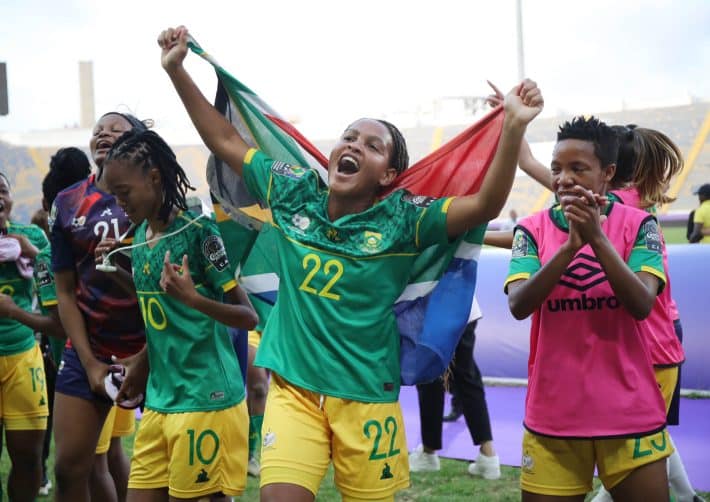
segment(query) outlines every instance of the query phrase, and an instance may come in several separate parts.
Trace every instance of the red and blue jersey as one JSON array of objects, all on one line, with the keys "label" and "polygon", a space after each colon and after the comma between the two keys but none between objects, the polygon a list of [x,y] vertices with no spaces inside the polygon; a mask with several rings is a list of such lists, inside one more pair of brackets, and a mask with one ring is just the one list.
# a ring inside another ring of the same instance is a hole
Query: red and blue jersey
[{"label": "red and blue jersey", "polygon": [[[113,355],[124,357],[138,352],[145,343],[144,327],[136,296],[128,294],[108,273],[97,271],[94,253],[97,244],[106,238],[119,238],[131,225],[125,213],[118,205],[114,197],[97,188],[94,175],[71,186],[59,193],[55,200],[49,219],[52,269],[54,273],[69,270],[75,270],[77,284],[76,295],[78,307],[83,314],[92,351],[95,356],[104,359]],[[118,253],[111,257],[116,264],[130,271],[128,259]]]}]

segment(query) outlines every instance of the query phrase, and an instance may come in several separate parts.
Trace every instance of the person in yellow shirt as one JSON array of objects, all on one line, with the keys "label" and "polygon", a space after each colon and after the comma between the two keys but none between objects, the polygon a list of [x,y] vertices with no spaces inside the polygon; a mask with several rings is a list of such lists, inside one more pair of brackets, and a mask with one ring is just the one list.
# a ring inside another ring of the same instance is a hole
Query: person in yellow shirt
[{"label": "person in yellow shirt", "polygon": [[701,186],[693,193],[699,197],[700,206],[695,212],[693,220],[694,225],[693,230],[689,238],[689,243],[697,243],[710,244],[710,183],[706,183]]}]

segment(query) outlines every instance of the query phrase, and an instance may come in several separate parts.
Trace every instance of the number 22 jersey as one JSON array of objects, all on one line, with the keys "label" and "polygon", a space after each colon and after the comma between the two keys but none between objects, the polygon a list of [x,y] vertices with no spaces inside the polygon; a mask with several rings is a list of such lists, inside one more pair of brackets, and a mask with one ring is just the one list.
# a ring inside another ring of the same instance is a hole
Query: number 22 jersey
[{"label": "number 22 jersey", "polygon": [[327,211],[328,191],[314,170],[271,160],[260,151],[250,150],[245,157],[243,175],[250,193],[271,207],[275,227],[280,274],[278,299],[268,319],[257,355],[256,364],[272,369],[290,383],[321,394],[364,402],[393,402],[398,399],[400,383],[400,337],[392,306],[408,284],[413,262],[422,251],[429,246],[448,242],[446,227],[447,211],[452,198],[433,199],[400,190],[377,202],[367,210],[330,221]]}]

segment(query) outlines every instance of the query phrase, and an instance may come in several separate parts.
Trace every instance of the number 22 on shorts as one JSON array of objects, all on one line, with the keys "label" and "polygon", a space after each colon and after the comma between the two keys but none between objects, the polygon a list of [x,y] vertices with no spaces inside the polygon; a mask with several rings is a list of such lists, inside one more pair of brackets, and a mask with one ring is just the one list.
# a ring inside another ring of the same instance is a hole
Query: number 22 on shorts
[{"label": "number 22 on shorts", "polygon": [[[372,419],[367,421],[364,425],[363,430],[364,435],[370,440],[374,434],[373,446],[368,460],[379,460],[398,455],[401,449],[395,448],[398,426],[395,418],[389,415],[384,421],[384,428],[380,421]],[[380,444],[383,434],[383,432],[389,436],[389,447],[387,451],[380,451]]]}]

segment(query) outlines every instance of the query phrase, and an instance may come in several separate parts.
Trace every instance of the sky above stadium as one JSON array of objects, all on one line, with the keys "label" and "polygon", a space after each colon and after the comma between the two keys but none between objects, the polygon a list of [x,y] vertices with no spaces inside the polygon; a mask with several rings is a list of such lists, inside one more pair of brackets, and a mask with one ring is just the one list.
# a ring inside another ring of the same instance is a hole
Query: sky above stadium
[{"label": "sky above stadium", "polygon": [[[317,0],[196,1],[130,0],[109,3],[90,0],[0,0],[0,60],[8,64],[10,116],[0,117],[0,132],[21,132],[74,126],[79,120],[78,61],[92,60],[94,64],[96,115],[116,108],[154,119],[157,127],[190,128],[189,121],[160,65],[156,36],[165,27],[185,24],[199,43],[233,74],[288,118],[300,120],[305,133],[315,138],[336,136],[351,120],[361,116],[395,117],[400,112],[427,108],[436,98],[487,94],[486,78],[508,90],[517,80],[515,0],[434,0],[359,0],[354,2]],[[710,3],[705,0],[588,1],[522,0],[526,74],[539,82],[546,99],[546,114],[573,114],[682,103],[694,99],[710,100],[710,29]],[[213,96],[216,82],[208,64],[190,55],[187,65],[210,100]],[[331,129],[323,134],[317,124]]]}]

